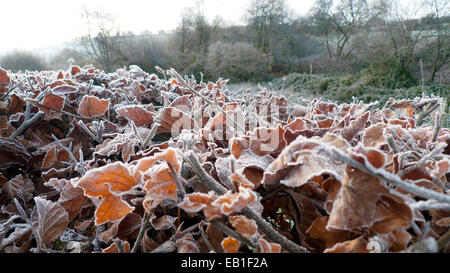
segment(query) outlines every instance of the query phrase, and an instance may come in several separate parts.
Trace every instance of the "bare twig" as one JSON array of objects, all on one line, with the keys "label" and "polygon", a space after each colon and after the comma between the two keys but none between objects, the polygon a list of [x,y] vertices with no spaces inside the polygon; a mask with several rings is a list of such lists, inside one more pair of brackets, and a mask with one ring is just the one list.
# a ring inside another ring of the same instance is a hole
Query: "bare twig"
[{"label": "bare twig", "polygon": [[160,125],[158,122],[155,122],[152,126],[150,131],[146,138],[145,139],[142,145],[141,150],[145,150],[148,146],[155,135],[157,131],[157,130]]},{"label": "bare twig", "polygon": [[401,178],[402,177],[406,174],[420,167],[435,156],[443,152],[446,145],[444,143],[443,145],[439,145],[436,147],[434,149],[424,156],[418,161],[413,165],[405,169],[399,171],[397,175],[397,176]]},{"label": "bare twig", "polygon": [[445,118],[445,112],[443,112],[438,114],[437,114],[435,122],[435,124],[434,128],[431,142],[436,142],[437,139],[440,131],[441,130],[442,122]]},{"label": "bare twig", "polygon": [[220,252],[215,249],[214,248],[211,243],[207,237],[207,236],[204,230],[202,229],[204,228],[199,228],[201,236],[205,244],[208,248],[211,251],[217,253],[218,253]]},{"label": "bare twig", "polygon": [[210,221],[211,224],[220,231],[228,236],[232,237],[240,242],[241,244],[249,246],[255,248],[257,248],[257,245],[256,245],[249,240],[219,221],[215,219],[214,219]]},{"label": "bare twig", "polygon": [[116,239],[118,240],[114,240],[116,241],[114,242],[117,248],[119,253],[125,253],[124,246],[121,240],[120,239]]},{"label": "bare twig", "polygon": [[410,206],[412,209],[419,210],[439,210],[450,211],[450,204],[446,203],[439,203],[435,201],[431,200],[426,200],[428,201],[420,201],[410,204]]},{"label": "bare twig", "polygon": [[408,192],[415,194],[417,196],[427,199],[433,199],[440,202],[446,203],[450,203],[450,195],[441,194],[435,191],[420,187],[402,180],[399,176],[393,174],[382,170],[371,167],[366,166],[359,162],[355,160],[343,152],[333,147],[327,147],[326,152],[330,152],[330,153],[345,163],[366,173],[373,176],[385,181],[392,185],[397,186]]},{"label": "bare twig", "polygon": [[423,123],[426,117],[440,106],[441,105],[437,102],[430,104],[419,114],[419,115],[417,119],[416,125],[419,126],[421,126]]},{"label": "bare twig", "polygon": [[136,253],[140,247],[140,244],[147,229],[150,225],[150,214],[151,213],[145,212],[140,229],[138,236],[134,244],[132,249],[131,249],[130,253]]},{"label": "bare twig", "polygon": [[40,111],[34,115],[34,116],[29,119],[24,121],[19,128],[18,128],[12,133],[10,137],[13,138],[15,138],[20,135],[30,126],[35,122],[41,118],[44,114],[44,112]]},{"label": "bare twig", "polygon": [[0,99],[0,101],[3,101],[9,94],[23,83],[26,79],[27,78],[24,78],[17,83],[17,84],[10,88],[9,88],[8,92],[5,93]]},{"label": "bare twig", "polygon": [[27,215],[25,211],[22,207],[19,202],[15,197],[14,200],[15,205],[19,212],[21,216],[27,223],[29,225],[36,240],[37,246],[37,251],[41,253],[42,243],[38,234],[38,233],[33,226],[33,224],[31,220]]},{"label": "bare twig", "polygon": [[66,151],[71,159],[75,165],[75,170],[79,172],[82,176],[86,173],[86,171],[83,165],[84,164],[79,163],[72,151],[72,150],[63,145],[59,139],[53,134],[52,135],[52,136],[59,146]]},{"label": "bare twig", "polygon": [[180,180],[173,167],[168,161],[167,164],[171,173],[171,174],[175,181],[178,189],[178,191],[177,191],[180,198],[181,201],[186,194],[186,191],[183,184]]}]

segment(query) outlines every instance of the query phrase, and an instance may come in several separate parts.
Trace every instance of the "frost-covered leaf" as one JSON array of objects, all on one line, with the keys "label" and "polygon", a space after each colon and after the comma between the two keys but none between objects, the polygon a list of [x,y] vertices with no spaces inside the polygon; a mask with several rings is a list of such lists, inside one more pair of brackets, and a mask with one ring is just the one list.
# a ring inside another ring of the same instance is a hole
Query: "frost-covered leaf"
[{"label": "frost-covered leaf", "polygon": [[39,241],[43,243],[49,247],[52,245],[52,242],[59,238],[64,232],[67,227],[69,221],[68,214],[62,206],[58,203],[49,201],[44,199],[40,197],[35,197],[34,200],[36,204],[32,214],[32,221],[34,229],[36,230],[39,237]]}]

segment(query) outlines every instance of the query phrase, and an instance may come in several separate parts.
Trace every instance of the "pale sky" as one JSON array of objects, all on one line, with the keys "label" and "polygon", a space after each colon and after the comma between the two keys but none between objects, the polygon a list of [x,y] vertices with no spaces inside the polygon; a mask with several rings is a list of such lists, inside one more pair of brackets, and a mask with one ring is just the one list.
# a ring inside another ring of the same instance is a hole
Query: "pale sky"
[{"label": "pale sky", "polygon": [[[65,42],[69,42],[75,38],[85,35],[87,31],[85,22],[81,16],[81,8],[84,6],[101,9],[116,16],[117,23],[122,31],[131,31],[138,34],[146,30],[156,33],[160,30],[171,30],[176,29],[182,9],[195,5],[196,0],[74,0],[1,0],[0,11],[0,53],[11,50],[18,49],[32,50],[38,48],[56,46]],[[204,0],[205,6],[205,15],[212,20],[217,15],[221,16],[228,23],[241,23],[243,15],[249,4],[250,0]],[[298,15],[305,15],[315,0],[287,0],[289,7]]]}]

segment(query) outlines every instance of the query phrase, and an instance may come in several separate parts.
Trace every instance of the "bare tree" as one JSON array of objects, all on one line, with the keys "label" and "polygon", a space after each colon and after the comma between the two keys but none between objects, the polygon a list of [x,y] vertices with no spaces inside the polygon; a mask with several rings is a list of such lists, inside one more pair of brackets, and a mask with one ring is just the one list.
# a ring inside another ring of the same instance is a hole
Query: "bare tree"
[{"label": "bare tree", "polygon": [[370,3],[366,0],[342,0],[338,1],[328,0],[318,0],[313,8],[312,19],[319,34],[325,38],[326,47],[328,52],[329,59],[338,62],[349,57],[353,49],[348,45],[353,36],[359,33],[363,30],[367,30],[370,26],[369,22],[372,22],[374,18],[379,18],[382,13],[386,11],[384,1],[373,1]]},{"label": "bare tree", "polygon": [[90,10],[85,7],[82,14],[86,21],[88,28],[88,32],[86,36],[81,39],[81,42],[89,56],[97,61],[107,72],[111,72],[121,56],[121,41],[120,33],[115,24],[115,19],[113,15],[97,10]]},{"label": "bare tree", "polygon": [[428,16],[432,18],[430,24],[430,33],[431,47],[433,48],[434,52],[431,65],[432,69],[429,79],[430,82],[434,81],[437,73],[444,65],[448,63],[450,56],[450,30],[449,28],[442,19],[445,17],[450,15],[450,2],[447,0],[429,0],[425,3],[427,3],[431,9],[431,14]]},{"label": "bare tree", "polygon": [[394,59],[397,64],[399,71],[406,72],[411,71],[413,65],[417,64],[417,46],[426,39],[426,30],[429,26],[429,20],[433,17],[426,17],[418,20],[421,11],[425,8],[423,2],[418,5],[410,5],[406,6],[394,1],[389,3],[391,12],[387,15],[386,31],[393,50]]},{"label": "bare tree", "polygon": [[277,28],[284,23],[285,23],[288,17],[288,9],[285,0],[252,0],[251,4],[246,13],[246,21],[249,27],[254,32],[255,46],[260,49],[265,53],[270,52]]}]

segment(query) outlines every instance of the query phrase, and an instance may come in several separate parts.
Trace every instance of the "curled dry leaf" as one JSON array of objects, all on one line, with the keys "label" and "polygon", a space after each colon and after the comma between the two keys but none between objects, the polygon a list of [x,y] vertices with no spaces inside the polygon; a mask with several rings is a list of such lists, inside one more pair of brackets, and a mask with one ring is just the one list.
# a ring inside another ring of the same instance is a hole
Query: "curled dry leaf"
[{"label": "curled dry leaf", "polygon": [[246,217],[242,215],[237,215],[239,216],[231,216],[230,215],[229,220],[233,227],[242,235],[246,237],[251,240],[254,236],[259,236],[258,227],[255,221]]},{"label": "curled dry leaf", "polygon": [[39,236],[38,241],[44,244],[48,247],[52,246],[52,242],[59,238],[64,232],[67,227],[69,221],[68,214],[62,206],[58,203],[52,202],[44,199],[40,197],[35,197],[34,200],[36,204],[32,214],[32,220],[33,228],[37,231],[37,236]]},{"label": "curled dry leaf", "polygon": [[177,187],[174,178],[171,173],[168,164],[172,166],[176,175],[178,175],[181,167],[181,160],[174,148],[169,148],[160,153],[157,153],[153,156],[143,158],[139,160],[136,166],[136,175],[144,184],[144,191],[147,193],[144,200],[144,206],[147,210],[151,210],[157,206],[163,199],[167,198],[172,199],[176,199],[177,195],[176,194]]},{"label": "curled dry leaf", "polygon": [[20,174],[6,182],[3,188],[4,190],[12,201],[15,198],[22,199],[20,200],[26,201],[30,200],[32,198],[32,194],[35,188],[33,183],[31,179],[27,178],[25,178]]},{"label": "curled dry leaf", "polygon": [[5,70],[0,68],[0,93],[4,93],[8,91],[8,89],[10,82],[10,78]]},{"label": "curled dry leaf", "polygon": [[[296,141],[292,142],[280,155],[275,161],[270,164],[265,172],[262,182],[266,187],[281,183],[291,187],[298,187],[303,185],[313,178],[326,173],[331,174],[339,180],[343,178],[344,174],[342,169],[342,164],[333,160],[327,153],[322,153],[320,149],[323,147],[316,141],[312,141],[303,137],[299,137]],[[322,141],[326,145],[330,144],[338,148],[345,149],[350,145],[343,139],[332,134],[327,134],[317,141]]]},{"label": "curled dry leaf", "polygon": [[24,145],[19,141],[15,139],[3,137],[0,137],[0,169],[6,169],[14,165],[24,165],[28,162],[31,157],[30,153],[28,151]]},{"label": "curled dry leaf", "polygon": [[109,221],[114,222],[121,220],[129,213],[135,209],[126,202],[122,200],[121,196],[131,190],[139,184],[134,175],[134,170],[130,170],[130,167],[120,162],[115,162],[99,168],[90,170],[78,181],[77,186],[83,189],[85,195],[92,197],[101,197],[102,199],[95,213],[95,221],[96,225],[100,225]]},{"label": "curled dry leaf", "polygon": [[134,105],[130,106],[126,106],[118,109],[116,109],[117,114],[122,117],[124,117],[134,122],[136,126],[140,127],[141,126],[148,126],[152,124],[154,119],[155,114],[138,105]]},{"label": "curled dry leaf", "polygon": [[58,201],[64,208],[68,212],[69,218],[69,223],[81,212],[83,203],[85,201],[85,197],[83,193],[83,189],[72,185],[77,183],[72,181],[78,180],[76,179],[71,180],[61,179],[52,178],[47,182],[43,184],[47,186],[51,186],[60,192],[60,195]]},{"label": "curled dry leaf", "polygon": [[[120,253],[119,248],[118,248],[116,243],[114,241],[110,246],[105,249],[102,250],[103,253]],[[124,253],[129,253],[131,249],[130,244],[126,241],[119,240],[120,244],[122,244]]]},{"label": "curled dry leaf", "polygon": [[177,219],[177,217],[175,217],[168,215],[164,215],[158,218],[157,217],[156,215],[152,214],[150,221],[151,224],[155,230],[166,230],[175,227],[175,225],[174,224]]},{"label": "curled dry leaf", "polygon": [[109,106],[110,102],[108,99],[99,99],[99,98],[95,96],[85,95],[81,101],[78,110],[78,114],[79,114],[84,117],[90,118],[91,117],[96,117],[101,116],[105,113]]},{"label": "curled dry leaf", "polygon": [[182,237],[175,242],[176,248],[177,246],[178,253],[200,253],[200,249],[198,245],[198,243],[191,234],[187,234]]},{"label": "curled dry leaf", "polygon": [[227,237],[222,240],[221,245],[225,253],[238,253],[240,245],[240,242],[232,237],[230,236]]},{"label": "curled dry leaf", "polygon": [[[332,209],[328,223],[327,228],[332,228],[346,230],[351,230],[364,227],[370,227],[377,232],[382,233],[388,233],[397,227],[410,227],[413,215],[411,210],[403,198],[391,191],[386,187],[385,182],[360,170],[347,166],[345,176],[342,181],[342,186]],[[386,157],[384,153],[379,150],[371,148],[365,148],[358,146],[352,154],[353,158],[363,164],[372,166],[374,168],[381,168],[385,166],[386,162]]]},{"label": "curled dry leaf", "polygon": [[356,239],[335,244],[334,246],[325,250],[324,253],[368,253],[369,251],[367,248],[367,244],[368,242],[362,237],[361,237],[356,238]]},{"label": "curled dry leaf", "polygon": [[218,198],[212,191],[207,194],[198,192],[185,195],[184,200],[178,204],[178,207],[181,208],[187,212],[195,213],[202,210],[205,216],[208,221],[221,216],[221,212],[219,207],[213,205],[212,202]]}]

